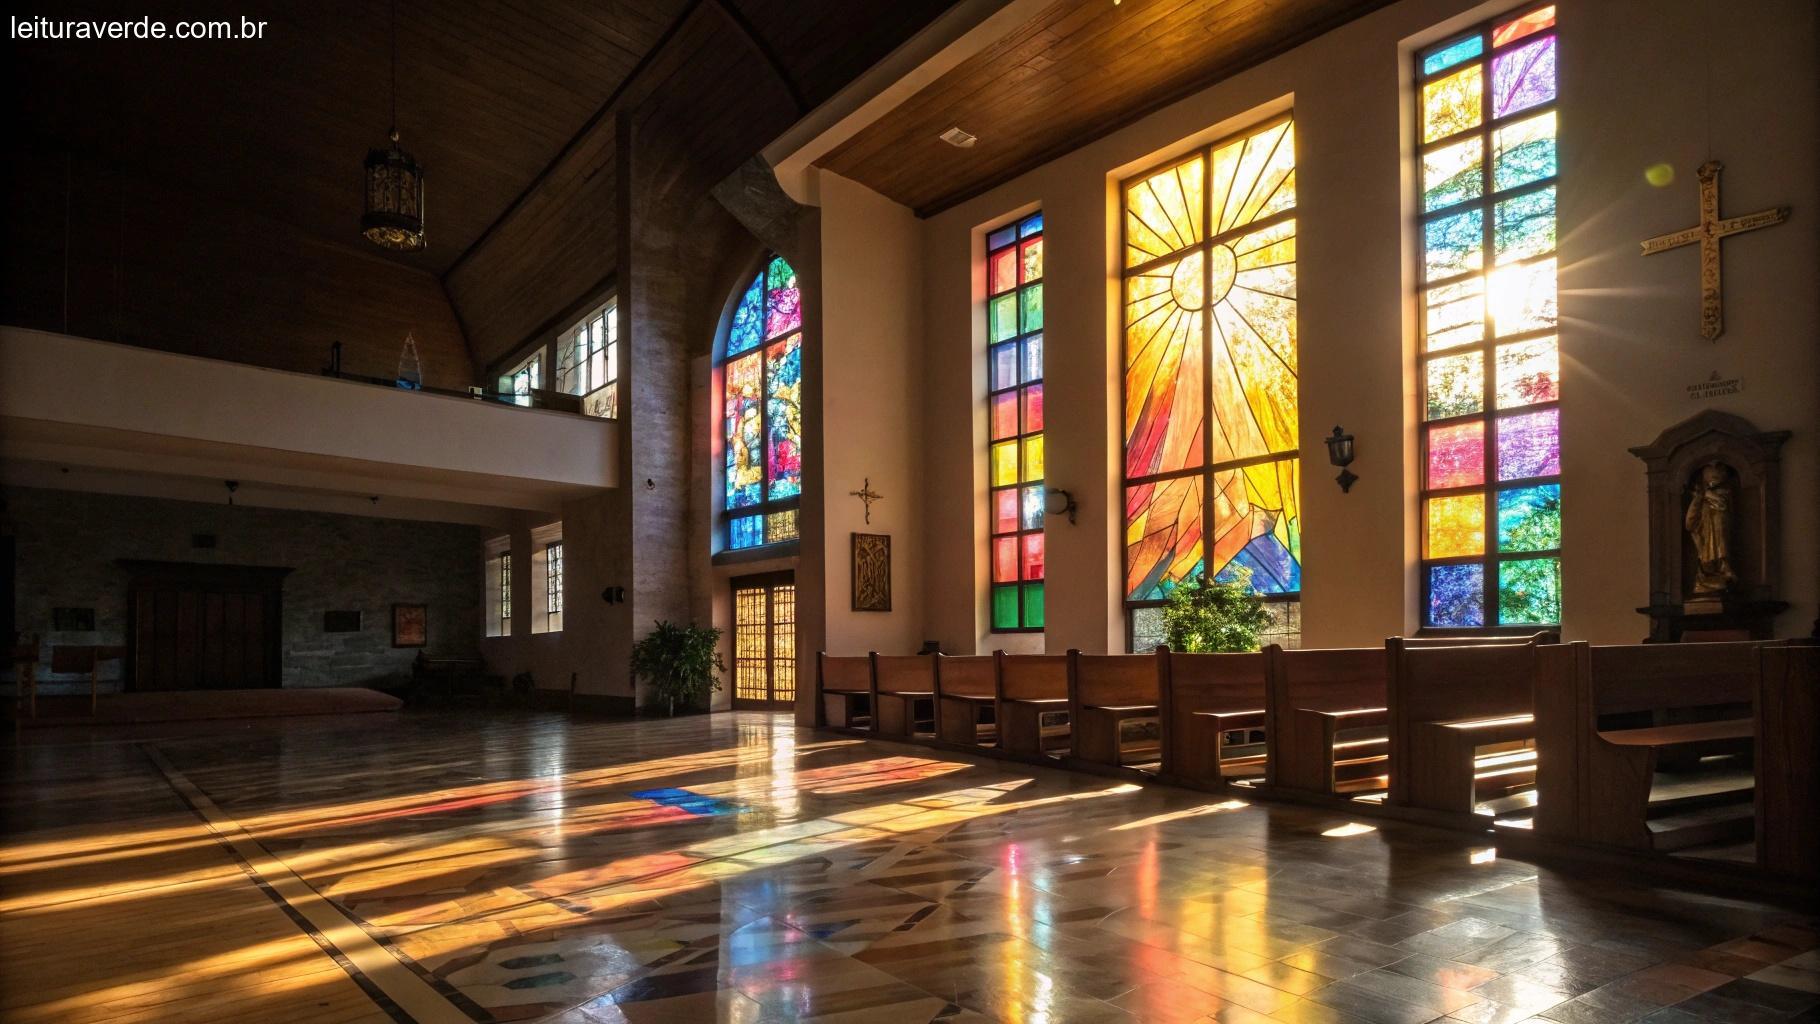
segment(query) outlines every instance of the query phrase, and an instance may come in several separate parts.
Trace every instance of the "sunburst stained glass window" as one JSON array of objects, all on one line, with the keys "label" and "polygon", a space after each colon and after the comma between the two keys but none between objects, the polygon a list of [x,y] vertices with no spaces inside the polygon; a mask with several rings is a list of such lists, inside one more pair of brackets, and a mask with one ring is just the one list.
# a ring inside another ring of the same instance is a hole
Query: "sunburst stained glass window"
[{"label": "sunburst stained glass window", "polygon": [[1561,518],[1559,377],[1556,300],[1556,9],[1545,5],[1489,22],[1416,55],[1422,310],[1421,381],[1423,625],[1430,628],[1463,629],[1556,624],[1561,618],[1560,563]]},{"label": "sunburst stained glass window", "polygon": [[1043,218],[1038,212],[989,232],[986,237],[988,424],[990,623],[995,632],[1042,630],[1045,604],[1044,535]]},{"label": "sunburst stained glass window", "polygon": [[1293,119],[1285,116],[1130,180],[1123,185],[1124,519],[1125,525],[1123,598],[1130,612],[1133,649],[1145,649],[1160,631],[1160,605],[1174,588],[1193,579],[1246,580],[1270,602],[1279,643],[1297,641],[1301,579],[1301,527],[1299,506],[1295,134]]},{"label": "sunburst stained glass window", "polygon": [[802,374],[801,298],[796,273],[782,257],[772,256],[743,292],[734,310],[723,347],[720,370],[725,453],[724,499],[725,549],[734,550],[795,541],[802,484],[801,444]]}]

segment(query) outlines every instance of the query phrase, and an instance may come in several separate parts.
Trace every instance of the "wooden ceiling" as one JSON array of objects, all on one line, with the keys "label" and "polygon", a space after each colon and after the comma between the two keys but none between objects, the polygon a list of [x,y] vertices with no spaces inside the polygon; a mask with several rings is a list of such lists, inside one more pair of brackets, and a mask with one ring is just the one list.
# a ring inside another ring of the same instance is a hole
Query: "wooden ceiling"
[{"label": "wooden ceiling", "polygon": [[[1063,0],[951,70],[818,161],[817,165],[861,183],[927,216],[970,198],[1199,89],[1278,54],[1387,3],[1392,0],[1122,0]],[[976,145],[963,151],[938,140],[940,133],[956,125],[979,137]]]},{"label": "wooden ceiling", "polygon": [[[371,0],[313,0],[309,3],[229,3],[206,0],[184,6],[182,19],[268,19],[261,41],[13,42],[9,47],[13,126],[83,162],[100,162],[295,226],[308,235],[360,245],[361,165],[368,148],[384,144],[389,121],[389,5]],[[689,0],[513,0],[452,4],[402,0],[397,7],[398,118],[403,147],[426,167],[428,247],[422,254],[395,254],[392,258],[440,275],[524,192],[663,37]],[[58,10],[57,17],[139,19],[145,5],[91,0]]]}]

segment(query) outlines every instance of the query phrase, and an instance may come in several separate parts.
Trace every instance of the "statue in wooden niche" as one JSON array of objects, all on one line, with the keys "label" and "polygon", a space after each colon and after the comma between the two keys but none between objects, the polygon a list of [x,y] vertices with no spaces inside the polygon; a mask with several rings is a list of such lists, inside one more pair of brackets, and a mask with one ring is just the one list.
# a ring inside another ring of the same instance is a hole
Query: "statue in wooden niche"
[{"label": "statue in wooden niche", "polygon": [[1731,565],[1729,538],[1731,528],[1733,493],[1730,470],[1722,463],[1715,461],[1705,464],[1692,484],[1692,495],[1685,512],[1684,523],[1697,557],[1694,573],[1693,591],[1696,596],[1721,595],[1731,590],[1738,579]]}]

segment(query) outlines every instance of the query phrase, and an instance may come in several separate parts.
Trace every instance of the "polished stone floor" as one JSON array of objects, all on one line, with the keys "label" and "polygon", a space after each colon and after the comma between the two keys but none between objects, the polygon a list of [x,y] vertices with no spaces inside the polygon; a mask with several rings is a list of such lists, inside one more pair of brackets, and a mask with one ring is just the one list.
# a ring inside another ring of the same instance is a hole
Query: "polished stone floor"
[{"label": "polished stone floor", "polygon": [[9,1021],[892,1021],[1647,1021],[1651,1022],[1820,1020],[1820,920],[1783,909],[1513,861],[1471,837],[1042,769],[796,729],[785,718],[751,713],[634,724],[476,711],[352,716],[113,733],[42,733],[10,748],[0,800],[8,825],[0,856],[0,1018]]}]

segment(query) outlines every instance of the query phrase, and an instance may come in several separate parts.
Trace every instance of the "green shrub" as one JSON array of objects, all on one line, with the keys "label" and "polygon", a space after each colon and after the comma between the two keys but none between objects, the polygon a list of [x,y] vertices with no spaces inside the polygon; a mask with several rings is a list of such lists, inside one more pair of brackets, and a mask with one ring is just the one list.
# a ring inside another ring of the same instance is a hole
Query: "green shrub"
[{"label": "green shrub", "polygon": [[1192,653],[1248,652],[1259,649],[1259,635],[1269,620],[1261,597],[1250,585],[1251,572],[1241,568],[1236,571],[1236,578],[1229,581],[1189,581],[1171,590],[1163,610],[1164,641],[1172,651]]},{"label": "green shrub", "polygon": [[655,697],[673,716],[679,706],[685,709],[703,706],[709,694],[720,689],[720,673],[726,671],[718,647],[723,632],[718,628],[676,625],[667,621],[657,621],[652,631],[633,645],[631,656],[631,671],[635,682],[641,678],[650,683]]}]

